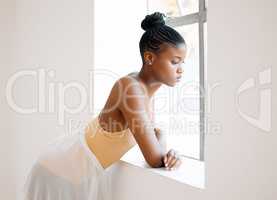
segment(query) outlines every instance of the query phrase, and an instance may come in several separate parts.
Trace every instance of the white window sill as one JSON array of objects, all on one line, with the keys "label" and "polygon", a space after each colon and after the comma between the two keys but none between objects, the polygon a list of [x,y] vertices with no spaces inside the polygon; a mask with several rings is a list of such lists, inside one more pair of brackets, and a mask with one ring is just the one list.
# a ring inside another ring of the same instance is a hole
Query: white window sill
[{"label": "white window sill", "polygon": [[204,162],[197,160],[189,158],[186,158],[182,157],[182,164],[178,169],[172,170],[167,170],[164,168],[151,168],[146,162],[138,146],[139,145],[136,145],[121,158],[121,162],[125,162],[125,164],[136,166],[140,168],[140,169],[147,170],[152,172],[163,176],[177,181],[177,182],[189,185],[197,188],[204,189],[205,187],[205,166]]}]

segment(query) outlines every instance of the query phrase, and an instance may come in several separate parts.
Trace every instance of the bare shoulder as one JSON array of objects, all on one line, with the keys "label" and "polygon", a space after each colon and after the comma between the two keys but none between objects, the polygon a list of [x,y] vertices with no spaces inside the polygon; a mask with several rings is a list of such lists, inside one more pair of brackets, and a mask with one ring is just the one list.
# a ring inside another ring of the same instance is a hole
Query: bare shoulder
[{"label": "bare shoulder", "polygon": [[144,91],[142,84],[140,83],[136,77],[137,73],[135,72],[134,72],[122,77],[116,81],[115,86],[118,89],[116,90],[120,95],[121,93],[121,97],[124,95],[133,95],[138,94],[136,95],[141,95],[146,94],[142,91]]}]

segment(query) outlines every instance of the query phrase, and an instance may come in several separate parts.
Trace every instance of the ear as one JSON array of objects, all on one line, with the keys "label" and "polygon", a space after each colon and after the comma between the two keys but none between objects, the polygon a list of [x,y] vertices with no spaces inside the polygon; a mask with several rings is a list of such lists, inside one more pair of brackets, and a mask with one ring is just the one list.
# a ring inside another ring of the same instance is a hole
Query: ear
[{"label": "ear", "polygon": [[153,52],[147,51],[145,51],[144,54],[144,59],[145,63],[154,63],[156,56]]}]

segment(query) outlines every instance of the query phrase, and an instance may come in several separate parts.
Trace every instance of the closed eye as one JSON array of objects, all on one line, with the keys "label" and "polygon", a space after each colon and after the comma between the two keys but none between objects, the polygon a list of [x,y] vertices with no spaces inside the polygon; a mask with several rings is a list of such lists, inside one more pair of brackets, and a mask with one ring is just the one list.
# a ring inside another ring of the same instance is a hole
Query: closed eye
[{"label": "closed eye", "polygon": [[178,62],[176,62],[172,61],[172,64],[178,64]]},{"label": "closed eye", "polygon": [[[176,62],[172,61],[172,64],[177,64],[180,62]],[[180,63],[181,64],[185,64],[185,61],[181,62]]]}]

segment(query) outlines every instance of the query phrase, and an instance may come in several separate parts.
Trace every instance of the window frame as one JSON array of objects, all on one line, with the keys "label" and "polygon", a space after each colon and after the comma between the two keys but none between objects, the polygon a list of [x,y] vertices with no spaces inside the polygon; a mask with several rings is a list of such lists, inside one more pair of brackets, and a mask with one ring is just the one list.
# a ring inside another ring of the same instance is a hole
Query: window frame
[{"label": "window frame", "polygon": [[[198,34],[199,40],[199,77],[200,85],[199,89],[200,99],[200,128],[199,126],[200,134],[200,141],[199,159],[188,156],[183,154],[182,156],[197,160],[204,161],[205,157],[204,154],[206,125],[205,110],[205,104],[206,78],[205,55],[205,51],[207,47],[205,47],[205,41],[204,28],[205,24],[207,21],[207,14],[206,3],[208,3],[204,0],[198,0],[199,6],[198,12],[193,13],[176,17],[168,17],[166,21],[166,25],[167,25],[174,28],[181,26],[189,25],[194,24],[198,24],[199,36]],[[149,5],[149,1],[151,0],[146,0],[147,6],[147,14],[150,14]]]}]

